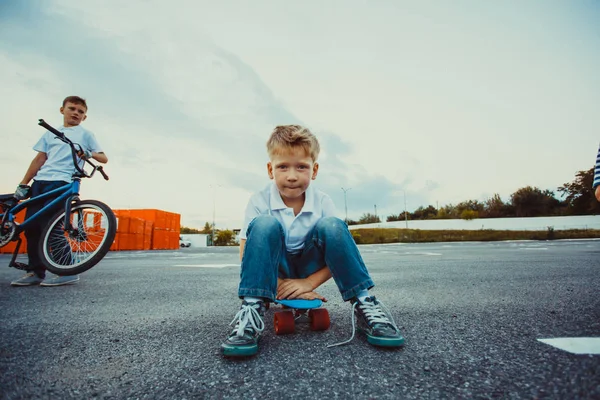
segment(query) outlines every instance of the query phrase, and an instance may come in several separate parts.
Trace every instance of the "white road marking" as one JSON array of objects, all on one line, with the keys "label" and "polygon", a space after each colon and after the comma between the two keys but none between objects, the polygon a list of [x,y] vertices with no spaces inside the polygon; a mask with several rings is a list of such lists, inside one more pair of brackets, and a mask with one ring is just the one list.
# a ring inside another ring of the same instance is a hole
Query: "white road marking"
[{"label": "white road marking", "polygon": [[217,268],[236,267],[240,267],[240,265],[238,264],[188,264],[184,265],[180,264],[181,265],[174,265],[174,267],[198,268]]},{"label": "white road marking", "polygon": [[537,339],[539,341],[552,346],[571,353],[574,354],[591,354],[600,355],[600,337],[576,337],[572,338],[559,338]]}]

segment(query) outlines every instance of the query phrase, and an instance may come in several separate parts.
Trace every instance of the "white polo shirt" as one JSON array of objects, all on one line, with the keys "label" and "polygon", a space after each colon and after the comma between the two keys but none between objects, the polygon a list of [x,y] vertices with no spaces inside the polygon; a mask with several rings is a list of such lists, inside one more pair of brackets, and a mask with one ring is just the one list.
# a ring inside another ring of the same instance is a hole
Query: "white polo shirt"
[{"label": "white polo shirt", "polygon": [[[71,150],[68,144],[64,143],[59,139],[52,132],[46,131],[39,141],[34,145],[33,149],[47,154],[47,159],[34,178],[34,180],[41,181],[63,181],[70,182],[75,169],[73,162]],[[73,142],[79,144],[85,150],[96,152],[102,152],[102,150],[97,142],[93,133],[78,125],[78,126],[66,128],[62,125],[57,129]],[[84,166],[84,161],[80,159],[80,166]]]},{"label": "white polo shirt", "polygon": [[299,251],[303,248],[308,234],[320,219],[331,216],[337,216],[335,205],[328,195],[310,186],[305,193],[305,202],[301,211],[295,216],[293,209],[285,205],[277,188],[274,182],[273,182],[260,192],[254,194],[250,199],[245,212],[244,224],[240,233],[240,239],[246,239],[247,230],[250,223],[253,219],[259,215],[272,215],[280,222],[284,229],[286,247],[288,252],[294,253]]}]

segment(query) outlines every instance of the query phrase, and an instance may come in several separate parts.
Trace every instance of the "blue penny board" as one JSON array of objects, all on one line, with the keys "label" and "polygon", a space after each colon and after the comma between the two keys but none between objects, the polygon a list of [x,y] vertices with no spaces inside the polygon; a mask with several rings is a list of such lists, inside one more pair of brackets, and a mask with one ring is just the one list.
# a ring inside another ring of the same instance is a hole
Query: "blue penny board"
[{"label": "blue penny board", "polygon": [[284,299],[280,300],[275,300],[275,304],[279,304],[295,309],[309,309],[318,308],[322,306],[322,300],[318,299],[311,300],[297,299],[292,299],[290,300]]}]

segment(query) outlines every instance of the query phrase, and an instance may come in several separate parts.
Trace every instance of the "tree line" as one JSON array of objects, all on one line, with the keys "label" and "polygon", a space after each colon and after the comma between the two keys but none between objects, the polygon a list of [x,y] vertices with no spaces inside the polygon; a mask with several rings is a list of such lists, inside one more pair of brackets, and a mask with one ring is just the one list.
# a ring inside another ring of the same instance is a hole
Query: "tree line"
[{"label": "tree line", "polygon": [[[235,239],[235,233],[231,230],[224,230],[214,229],[214,246],[228,246],[236,244]],[[206,222],[204,228],[200,230],[198,229],[182,226],[180,228],[180,234],[207,234],[211,235],[213,232],[213,224]]]},{"label": "tree line", "polygon": [[[512,193],[508,201],[504,202],[498,193],[484,201],[472,200],[466,200],[456,204],[447,204],[438,209],[432,205],[421,206],[412,212],[402,212],[387,216],[386,221],[422,220],[433,219],[462,219],[516,217],[562,216],[579,215],[594,215],[600,213],[600,203],[596,200],[592,187],[594,175],[594,166],[590,170],[577,172],[573,181],[564,184],[557,188],[557,192],[562,194],[563,200],[558,199],[553,191],[540,189],[536,187],[529,186],[521,188]],[[365,212],[358,221],[348,220],[348,225],[352,225],[381,222],[380,216]]]}]

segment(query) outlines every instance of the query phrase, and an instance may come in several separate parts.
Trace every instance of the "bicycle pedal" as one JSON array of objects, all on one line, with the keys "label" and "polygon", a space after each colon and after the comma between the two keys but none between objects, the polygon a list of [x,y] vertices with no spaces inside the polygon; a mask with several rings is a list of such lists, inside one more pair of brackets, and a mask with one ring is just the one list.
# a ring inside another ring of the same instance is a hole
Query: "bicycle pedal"
[{"label": "bicycle pedal", "polygon": [[28,265],[20,262],[14,262],[9,264],[9,267],[12,267],[16,269],[22,270],[26,270],[30,267]]}]

